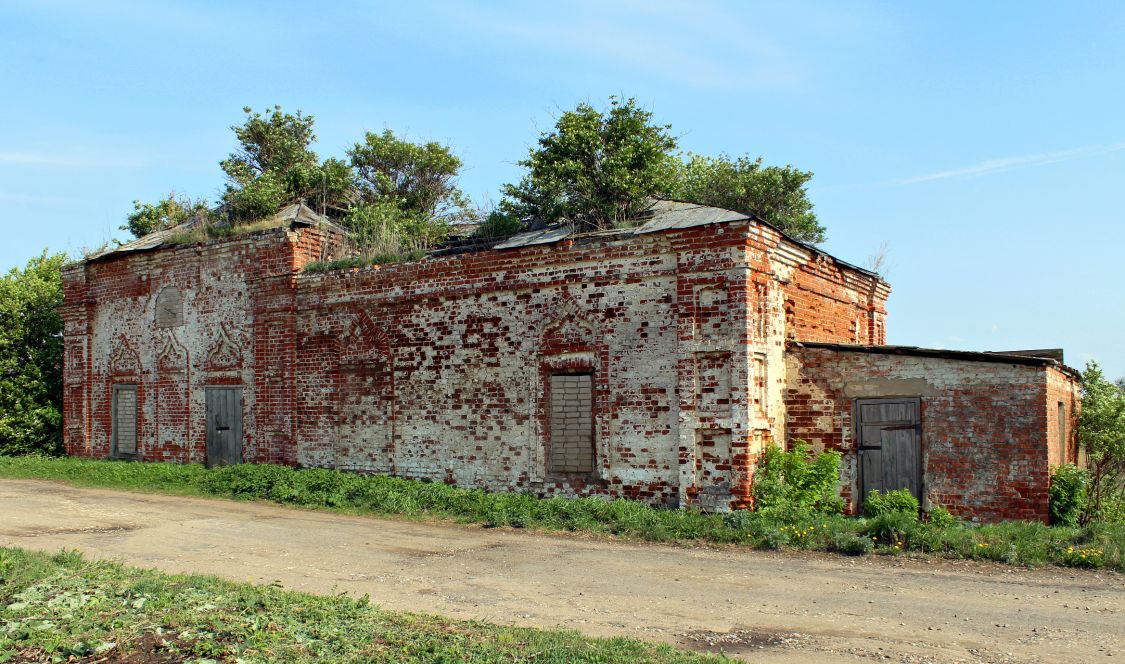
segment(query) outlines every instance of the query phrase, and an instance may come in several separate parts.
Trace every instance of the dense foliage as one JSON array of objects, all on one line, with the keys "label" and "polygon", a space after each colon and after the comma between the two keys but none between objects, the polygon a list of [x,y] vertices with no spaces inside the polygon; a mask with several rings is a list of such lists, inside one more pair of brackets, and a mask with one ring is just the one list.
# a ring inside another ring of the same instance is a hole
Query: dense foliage
[{"label": "dense foliage", "polygon": [[908,489],[900,489],[883,492],[876,490],[870,491],[863,504],[863,514],[873,517],[891,513],[904,513],[917,517],[920,508],[919,501]]},{"label": "dense foliage", "polygon": [[365,204],[393,203],[407,217],[457,220],[471,216],[468,201],[456,184],[463,162],[446,146],[436,142],[412,143],[398,137],[389,129],[380,134],[367,133],[364,142],[355,144],[348,152],[351,165],[356,170],[360,201]]},{"label": "dense foliage", "polygon": [[205,200],[195,200],[185,196],[179,196],[174,192],[155,203],[143,203],[137,200],[133,202],[134,212],[128,215],[126,222],[120,229],[129,231],[136,237],[141,237],[150,233],[171,228],[188,220],[198,214],[207,212],[208,208]]},{"label": "dense foliage", "polygon": [[542,134],[527,158],[519,163],[529,171],[519,184],[504,186],[505,199],[500,206],[501,213],[515,218],[541,220],[547,223],[568,222],[583,228],[608,229],[625,224],[646,206],[652,195],[666,195],[674,189],[677,167],[673,152],[678,145],[668,125],[654,125],[651,113],[639,107],[633,99],[623,100],[611,96],[609,109],[602,111],[585,102],[560,116],[553,130]]},{"label": "dense foliage", "polygon": [[381,609],[365,598],[351,598],[345,593],[322,596],[284,590],[277,585],[237,583],[203,575],[174,575],[128,567],[112,561],[88,560],[75,550],[52,555],[0,547],[0,661],[44,662],[410,662],[414,663],[497,662],[682,663],[731,661],[723,657],[694,654],[663,645],[622,638],[598,639],[570,630],[543,630],[497,625],[481,621],[467,622]]},{"label": "dense foliage", "polygon": [[453,224],[481,222],[477,236],[500,237],[537,225],[568,224],[583,230],[614,228],[634,223],[653,198],[675,199],[755,214],[801,241],[820,242],[825,238],[807,195],[807,183],[813,174],[790,167],[763,167],[760,158],[680,154],[669,124],[661,125],[634,100],[611,97],[607,108],[599,109],[585,102],[561,114],[551,131],[544,132],[521,164],[528,171],[520,182],[503,186],[504,198],[486,220],[457,185],[463,162],[449,147],[437,142],[410,142],[390,131],[370,132],[346,151],[346,159],[322,158],[311,148],[316,139],[314,116],[283,111],[279,105],[260,113],[246,107],[244,123],[232,126],[238,146],[220,165],[228,180],[218,208],[209,211],[205,203],[173,194],[155,203],[136,202],[123,228],[137,237],[177,225],[205,210],[206,229],[183,234],[184,241],[216,235],[218,230],[267,218],[286,205],[300,200],[354,231],[358,253],[368,258],[389,258],[424,249],[448,237]]},{"label": "dense foliage", "polygon": [[752,159],[748,156],[733,158],[725,155],[710,157],[692,154],[687,157],[679,171],[678,187],[672,197],[686,201],[754,214],[798,240],[814,243],[822,242],[826,239],[824,227],[819,223],[807,194],[807,184],[814,173],[799,170],[791,166],[779,167],[775,166],[763,167],[761,158]]},{"label": "dense foliage", "polygon": [[807,184],[813,173],[790,167],[763,167],[760,158],[676,154],[678,144],[669,125],[655,124],[652,113],[639,107],[634,99],[612,98],[604,111],[585,103],[561,115],[552,130],[543,133],[522,164],[528,172],[518,184],[504,186],[505,198],[489,223],[489,230],[502,226],[513,229],[513,218],[528,223],[570,223],[585,229],[609,229],[631,222],[653,197],[710,205],[756,215],[800,241],[822,242],[826,231],[819,223],[807,195]]},{"label": "dense foliage", "polygon": [[1086,522],[1096,518],[1125,519],[1125,387],[1106,378],[1096,362],[1090,361],[1082,375],[1082,401],[1077,433],[1079,443],[1085,455],[1088,474],[1087,503],[1081,521]]},{"label": "dense foliage", "polygon": [[338,159],[328,159],[322,162],[310,146],[315,139],[313,116],[284,113],[278,105],[264,115],[244,107],[247,117],[243,124],[232,127],[239,144],[239,148],[220,164],[229,181],[224,197],[225,214],[234,221],[253,221],[273,214],[283,205],[303,199],[323,211],[345,212],[349,204],[353,188],[352,173],[347,164]]},{"label": "dense foliage", "polygon": [[0,454],[19,454],[33,452],[56,454],[62,451],[61,418],[62,396],[62,325],[58,309],[64,301],[60,270],[68,259],[63,253],[50,254],[45,250],[41,255],[30,260],[24,269],[14,268],[0,279]]},{"label": "dense foliage", "polygon": [[778,510],[788,512],[800,512],[838,514],[843,511],[844,504],[838,495],[841,455],[839,451],[829,449],[815,455],[807,441],[796,440],[784,451],[773,445],[767,448],[755,472],[754,487],[755,508],[760,511]]},{"label": "dense foliage", "polygon": [[1052,527],[1037,523],[1017,522],[978,526],[952,522],[920,522],[916,513],[894,512],[868,519],[802,510],[772,509],[716,514],[687,509],[663,509],[628,500],[538,498],[528,494],[495,493],[384,476],[360,475],[325,469],[300,470],[282,466],[245,464],[210,470],[198,465],[25,457],[0,458],[0,476],[65,480],[79,485],[269,501],[305,507],[413,518],[439,518],[498,527],[517,527],[611,535],[649,541],[727,543],[766,549],[788,548],[859,553],[896,554],[909,551],[955,558],[996,561],[1024,565],[1053,564],[1109,568],[1125,571],[1125,524],[1096,522],[1082,528]]},{"label": "dense foliage", "polygon": [[1087,485],[1089,477],[1085,470],[1080,468],[1073,464],[1065,464],[1055,469],[1051,477],[1049,489],[1049,515],[1050,523],[1054,525],[1077,526],[1081,522],[1083,513],[1088,503]]}]

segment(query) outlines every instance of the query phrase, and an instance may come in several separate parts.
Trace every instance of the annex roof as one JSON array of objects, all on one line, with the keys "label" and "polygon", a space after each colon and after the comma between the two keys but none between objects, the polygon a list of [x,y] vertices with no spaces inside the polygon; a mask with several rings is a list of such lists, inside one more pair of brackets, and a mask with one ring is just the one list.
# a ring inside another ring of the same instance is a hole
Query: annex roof
[{"label": "annex roof", "polygon": [[[848,344],[821,342],[805,342],[791,341],[787,343],[788,347],[822,349],[844,352],[925,357],[969,361],[1042,366],[1056,366],[1073,374],[1075,370],[1063,364],[1061,349],[1048,349],[1025,351],[968,351],[925,348],[913,346]],[[1032,355],[1039,352],[1043,355]]]}]

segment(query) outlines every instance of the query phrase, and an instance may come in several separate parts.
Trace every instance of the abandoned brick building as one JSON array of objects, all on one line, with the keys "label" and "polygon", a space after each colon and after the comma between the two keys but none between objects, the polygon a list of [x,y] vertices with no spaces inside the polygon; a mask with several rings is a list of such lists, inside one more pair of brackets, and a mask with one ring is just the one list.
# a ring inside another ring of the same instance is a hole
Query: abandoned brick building
[{"label": "abandoned brick building", "polygon": [[623,496],[661,505],[729,509],[750,505],[753,469],[765,446],[799,438],[843,451],[842,494],[852,509],[869,489],[907,487],[925,501],[973,519],[1046,518],[1049,468],[1076,456],[1072,431],[1078,396],[1076,375],[1053,352],[972,353],[885,346],[887,284],[879,276],[836,259],[742,213],[671,202],[656,202],[633,229],[573,234],[562,228],[531,232],[479,246],[448,246],[419,261],[312,273],[302,268],[346,251],[343,231],[299,205],[284,209],[265,230],[189,244],[174,244],[168,231],[153,234],[65,269],[65,443],[70,455],[207,463],[261,462],[337,468],[547,495]]}]

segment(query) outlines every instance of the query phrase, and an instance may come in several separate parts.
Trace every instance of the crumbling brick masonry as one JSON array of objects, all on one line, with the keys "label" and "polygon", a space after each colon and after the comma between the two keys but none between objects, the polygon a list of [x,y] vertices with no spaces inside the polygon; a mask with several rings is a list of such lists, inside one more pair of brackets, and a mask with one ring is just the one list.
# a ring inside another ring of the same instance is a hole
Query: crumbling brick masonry
[{"label": "crumbling brick masonry", "polygon": [[1075,377],[1054,360],[1028,357],[1023,365],[847,352],[885,343],[887,284],[873,273],[848,265],[742,214],[662,201],[637,229],[594,233],[534,232],[485,247],[454,247],[413,262],[318,273],[301,272],[305,265],[340,254],[347,242],[339,230],[300,207],[282,212],[274,228],[191,245],[172,245],[153,235],[65,269],[65,442],[70,455],[187,462],[266,462],[391,474],[500,491],[516,490],[545,495],[623,496],[661,505],[729,509],[749,506],[754,465],[765,447],[795,436],[845,451],[844,495],[855,503],[859,457],[849,413],[860,396],[916,398],[923,404],[914,443],[895,433],[879,456],[901,466],[917,455],[918,492],[967,516],[1044,518],[1048,467],[1072,458],[1071,428],[1057,421],[1074,415]]}]

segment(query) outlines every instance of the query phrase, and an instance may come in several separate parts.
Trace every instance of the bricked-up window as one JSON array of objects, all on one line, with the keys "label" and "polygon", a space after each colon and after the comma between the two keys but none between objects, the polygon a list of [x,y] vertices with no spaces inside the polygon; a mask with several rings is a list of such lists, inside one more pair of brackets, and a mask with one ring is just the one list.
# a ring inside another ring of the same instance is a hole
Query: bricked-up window
[{"label": "bricked-up window", "polygon": [[169,328],[184,325],[183,306],[183,295],[177,288],[169,286],[161,290],[157,297],[155,308],[155,325],[159,328]]},{"label": "bricked-up window", "polygon": [[1067,452],[1067,427],[1066,408],[1064,402],[1057,402],[1058,432],[1058,436],[1059,448],[1064,460],[1065,460]]},{"label": "bricked-up window", "polygon": [[122,384],[113,386],[112,418],[113,456],[133,457],[137,454],[137,393],[135,385],[126,385]]},{"label": "bricked-up window", "polygon": [[555,473],[592,473],[594,463],[593,440],[593,394],[591,374],[568,374],[550,376],[550,472]]}]

